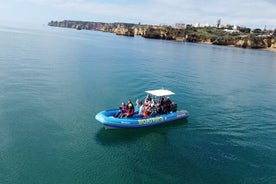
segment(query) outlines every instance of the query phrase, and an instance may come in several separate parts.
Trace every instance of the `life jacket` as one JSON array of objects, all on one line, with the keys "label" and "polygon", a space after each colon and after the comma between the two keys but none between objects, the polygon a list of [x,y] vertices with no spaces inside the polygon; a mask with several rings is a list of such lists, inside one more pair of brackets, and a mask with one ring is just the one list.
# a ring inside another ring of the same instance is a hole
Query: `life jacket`
[{"label": "life jacket", "polygon": [[143,117],[146,118],[149,116],[149,112],[148,107],[149,109],[148,105],[146,105],[144,106]]},{"label": "life jacket", "polygon": [[139,114],[143,114],[145,110],[145,107],[142,105],[141,105],[138,112]]}]

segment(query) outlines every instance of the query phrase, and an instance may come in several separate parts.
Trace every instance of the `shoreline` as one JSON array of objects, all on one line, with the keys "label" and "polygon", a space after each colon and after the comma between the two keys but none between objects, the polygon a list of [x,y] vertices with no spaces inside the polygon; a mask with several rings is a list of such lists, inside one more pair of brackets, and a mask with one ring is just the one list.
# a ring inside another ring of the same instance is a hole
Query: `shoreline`
[{"label": "shoreline", "polygon": [[248,48],[238,47],[234,45],[223,45],[213,44],[212,42],[208,41],[204,42],[204,41],[199,42],[195,42],[181,41],[177,41],[175,42],[180,42],[195,43],[201,44],[212,45],[220,46],[224,47],[222,46],[227,47],[233,47],[241,49],[247,49],[256,50],[260,50],[267,51],[276,52],[276,48],[270,48],[272,47],[266,48],[252,48],[246,47]]},{"label": "shoreline", "polygon": [[248,28],[241,27],[238,29],[234,29],[230,27],[225,28],[217,27],[194,27],[190,25],[186,25],[185,27],[175,27],[163,25],[164,26],[150,25],[146,25],[126,23],[120,23],[88,22],[68,20],[62,21],[52,21],[48,23],[48,26],[71,28],[78,30],[78,31],[83,29],[87,30],[91,30],[114,33],[118,35],[134,37],[135,36],[139,36],[150,39],[169,40],[180,42],[201,43],[205,44],[209,44],[221,46],[231,46],[241,48],[253,49],[262,50],[267,50],[271,51],[276,52],[276,30],[272,31],[252,30]]},{"label": "shoreline", "polygon": [[276,48],[264,48],[263,50],[274,52],[276,52]]}]

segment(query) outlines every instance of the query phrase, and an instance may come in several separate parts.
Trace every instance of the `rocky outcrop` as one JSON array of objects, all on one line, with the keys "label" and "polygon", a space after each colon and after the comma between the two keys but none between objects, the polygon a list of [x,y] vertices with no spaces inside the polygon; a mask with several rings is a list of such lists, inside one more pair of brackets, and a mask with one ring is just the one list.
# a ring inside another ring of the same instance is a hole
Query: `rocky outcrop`
[{"label": "rocky outcrop", "polygon": [[259,49],[268,48],[268,46],[265,42],[263,38],[253,37],[255,38],[250,39],[248,43],[249,43],[249,48]]},{"label": "rocky outcrop", "polygon": [[218,38],[212,42],[212,44],[217,45],[225,45],[226,46],[235,45],[236,41],[234,38],[228,38],[220,37]]},{"label": "rocky outcrop", "polygon": [[184,37],[186,37],[186,41],[191,42],[206,43],[210,43],[212,42],[210,38],[202,37],[200,35],[196,34],[188,34]]},{"label": "rocky outcrop", "polygon": [[117,35],[130,36],[134,36],[134,29],[132,28],[128,28],[122,25],[118,25],[117,28],[116,28],[111,32],[113,32]]},{"label": "rocky outcrop", "polygon": [[169,26],[150,26],[144,31],[142,36],[146,38],[158,39],[171,40],[176,40],[176,38],[185,37],[184,32],[184,30],[173,28]]},{"label": "rocky outcrop", "polygon": [[132,36],[134,36],[134,32],[133,27],[135,24],[125,23],[109,23],[95,22],[77,21],[65,20],[63,21],[52,21],[48,23],[49,26],[62,27],[71,28],[84,29],[91,30],[95,30],[99,31],[115,33],[119,35]]},{"label": "rocky outcrop", "polygon": [[161,34],[161,29],[156,27],[149,27],[144,33],[144,35],[141,35],[146,38],[156,39],[160,39],[164,38],[164,35]]},{"label": "rocky outcrop", "polygon": [[233,32],[218,28],[215,27],[197,28],[190,26],[180,28],[169,26],[143,25],[139,24],[121,23],[111,23],[95,22],[77,21],[65,20],[63,21],[52,21],[48,23],[49,26],[64,27],[78,29],[96,30],[99,31],[115,33],[116,35],[131,36],[138,35],[146,38],[157,39],[171,40],[193,42],[205,43],[209,43],[217,45],[232,45],[237,47],[246,48],[262,49],[269,48],[276,49],[276,31],[268,33],[269,32],[264,32],[256,33],[252,34],[238,31]]},{"label": "rocky outcrop", "polygon": [[272,45],[272,38],[268,36],[266,37],[248,37],[240,38],[235,44],[236,47],[249,48],[257,49],[261,49],[270,48]]},{"label": "rocky outcrop", "polygon": [[276,38],[272,38],[271,41],[271,46],[269,47],[276,49]]},{"label": "rocky outcrop", "polygon": [[142,26],[138,25],[140,26],[135,26],[134,29],[134,34],[140,36],[144,36],[145,35],[148,28],[148,26]]},{"label": "rocky outcrop", "polygon": [[242,39],[238,40],[235,44],[236,48],[237,47],[247,48],[248,46],[248,42],[247,44],[248,39]]}]

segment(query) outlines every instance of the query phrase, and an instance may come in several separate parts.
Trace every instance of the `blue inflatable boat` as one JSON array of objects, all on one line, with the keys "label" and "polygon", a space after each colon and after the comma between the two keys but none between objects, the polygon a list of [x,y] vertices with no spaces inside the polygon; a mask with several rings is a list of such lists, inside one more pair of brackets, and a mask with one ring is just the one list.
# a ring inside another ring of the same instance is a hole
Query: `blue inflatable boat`
[{"label": "blue inflatable boat", "polygon": [[[120,109],[113,109],[102,111],[96,114],[95,118],[106,128],[108,129],[121,128],[142,128],[157,125],[166,123],[174,121],[180,119],[184,119],[188,117],[189,115],[188,111],[184,110],[177,111],[177,105],[171,101],[167,106],[165,101],[163,104],[158,103],[158,106],[161,106],[163,110],[157,112],[156,109],[155,111],[157,105],[151,105],[152,112],[153,113],[146,117],[145,118],[144,114],[140,114],[136,112],[129,117],[124,117],[120,118],[119,119],[117,115],[122,112],[121,111]],[[168,90],[161,89],[159,90],[154,90],[146,91],[147,93],[156,97],[160,97],[160,99],[170,99],[166,96],[173,95],[174,93]]]}]

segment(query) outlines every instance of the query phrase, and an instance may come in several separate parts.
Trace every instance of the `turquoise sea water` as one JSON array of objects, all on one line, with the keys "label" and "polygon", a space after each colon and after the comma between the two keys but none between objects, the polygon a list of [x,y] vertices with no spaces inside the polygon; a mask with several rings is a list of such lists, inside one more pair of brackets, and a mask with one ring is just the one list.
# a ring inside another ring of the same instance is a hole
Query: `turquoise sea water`
[{"label": "turquoise sea water", "polygon": [[[0,179],[1,183],[114,183],[266,183],[276,183],[276,52],[180,42],[144,39],[140,37],[123,37],[101,32],[45,27],[37,29],[30,29],[0,27]],[[171,98],[178,103],[179,109],[187,109],[190,113],[188,120],[177,121],[171,124],[138,130],[105,130],[94,118],[95,114],[101,110],[118,107],[122,100],[144,98],[144,90],[163,88],[173,90],[177,94]]]}]

